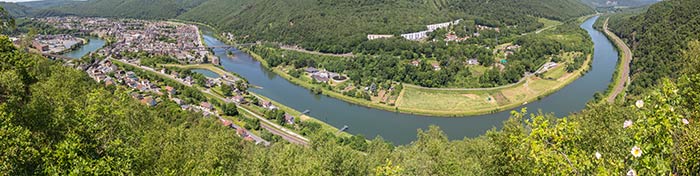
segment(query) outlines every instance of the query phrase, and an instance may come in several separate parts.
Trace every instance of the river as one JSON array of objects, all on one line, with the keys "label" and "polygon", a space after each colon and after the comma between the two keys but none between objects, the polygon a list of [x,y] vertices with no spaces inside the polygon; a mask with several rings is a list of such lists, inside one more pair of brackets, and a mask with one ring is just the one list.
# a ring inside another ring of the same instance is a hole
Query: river
[{"label": "river", "polygon": [[[370,139],[379,136],[395,144],[406,144],[416,139],[417,129],[426,129],[431,125],[437,125],[447,134],[450,139],[460,139],[482,135],[488,130],[501,127],[503,121],[509,117],[510,110],[493,114],[458,118],[448,118],[424,116],[396,113],[359,106],[326,96],[313,94],[309,90],[293,84],[281,77],[267,70],[249,55],[236,49],[231,49],[235,57],[228,57],[226,49],[216,48],[214,53],[222,59],[222,64],[227,71],[234,72],[244,77],[252,84],[263,87],[262,89],[249,89],[252,91],[286,105],[299,111],[310,110],[310,115],[336,127],[341,128],[345,125],[349,126],[348,132],[355,134],[361,134]],[[603,34],[592,27],[598,17],[594,17],[581,24],[581,28],[585,29],[591,37],[595,48],[592,67],[588,73],[562,89],[538,101],[525,105],[530,112],[536,112],[540,110],[547,113],[553,113],[560,117],[582,110],[595,92],[602,92],[606,90],[614,72],[618,57],[618,53],[611,42]],[[90,37],[91,42],[79,50],[74,51],[65,55],[80,57],[103,46],[105,41]],[[209,35],[204,35],[205,42],[210,46],[217,46],[226,44]]]},{"label": "river", "polygon": [[87,44],[77,49],[62,55],[67,56],[71,58],[75,58],[77,59],[82,57],[86,55],[103,47],[106,43],[105,41],[96,37],[86,37],[89,41]]},{"label": "river", "polygon": [[[370,139],[379,136],[396,144],[406,144],[416,139],[417,129],[426,129],[431,125],[437,125],[447,134],[450,139],[460,139],[482,135],[488,130],[501,127],[503,121],[509,117],[510,110],[493,114],[458,118],[446,118],[404,114],[373,109],[349,103],[323,95],[316,95],[304,88],[293,84],[281,77],[267,70],[249,55],[237,49],[231,49],[235,56],[231,58],[227,56],[226,49],[214,49],[216,55],[221,58],[223,67],[228,71],[234,72],[244,77],[252,84],[264,87],[260,89],[250,89],[256,93],[265,96],[299,111],[310,110],[310,115],[340,129],[345,125],[349,126],[348,132],[355,134],[361,134]],[[604,34],[594,29],[593,24],[599,17],[594,17],[581,24],[581,28],[585,29],[593,40],[595,49],[591,68],[589,72],[564,88],[538,101],[525,105],[530,112],[536,112],[540,110],[547,113],[553,113],[560,117],[582,110],[587,102],[592,98],[595,92],[604,92],[611,80],[618,58],[618,54],[611,42],[606,38]],[[205,42],[209,45],[226,45],[210,35],[204,35]]]}]

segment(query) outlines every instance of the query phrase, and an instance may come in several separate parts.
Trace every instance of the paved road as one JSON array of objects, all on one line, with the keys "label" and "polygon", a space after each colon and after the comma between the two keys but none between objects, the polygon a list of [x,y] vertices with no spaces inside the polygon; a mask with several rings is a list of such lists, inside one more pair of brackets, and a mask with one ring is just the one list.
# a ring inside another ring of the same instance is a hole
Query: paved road
[{"label": "paved road", "polygon": [[632,59],[632,53],[629,47],[615,34],[608,30],[608,22],[609,18],[607,18],[604,24],[604,31],[614,42],[617,46],[617,48],[623,51],[622,61],[621,66],[618,71],[618,83],[614,86],[613,90],[607,98],[607,102],[614,103],[615,99],[624,89],[627,82],[629,81],[630,63]]},{"label": "paved road", "polygon": [[[292,143],[308,146],[309,144],[309,140],[301,135],[298,134],[292,131],[277,124],[272,122],[265,118],[242,106],[237,106],[241,109],[252,115],[253,117],[257,118],[261,121],[260,126],[272,133],[280,136],[284,139]],[[192,85],[186,83],[179,79],[176,79],[170,75],[164,74],[160,72],[156,71],[151,68],[143,66],[139,66],[135,64],[121,61],[121,60],[112,59],[112,60],[146,70],[150,71],[159,75],[164,76],[177,81],[184,85],[192,87]],[[199,90],[219,99],[225,102],[228,102],[225,98],[206,90]]]}]

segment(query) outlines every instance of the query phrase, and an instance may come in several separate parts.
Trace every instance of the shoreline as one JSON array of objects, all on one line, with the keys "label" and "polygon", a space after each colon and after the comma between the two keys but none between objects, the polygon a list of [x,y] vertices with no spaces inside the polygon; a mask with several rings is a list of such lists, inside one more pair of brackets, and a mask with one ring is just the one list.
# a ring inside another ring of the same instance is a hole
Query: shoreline
[{"label": "shoreline", "polygon": [[[628,46],[618,36],[608,29],[608,21],[610,17],[607,17],[604,23],[602,31],[605,35],[613,44],[618,53],[618,60],[612,80],[608,88],[605,93],[605,99],[601,100],[610,103],[614,103],[618,100],[619,95],[626,91],[624,90],[628,84],[629,78],[629,71],[630,67],[629,64],[631,64],[633,54]],[[626,69],[627,73],[623,73]],[[629,51],[629,55],[627,54]]]}]

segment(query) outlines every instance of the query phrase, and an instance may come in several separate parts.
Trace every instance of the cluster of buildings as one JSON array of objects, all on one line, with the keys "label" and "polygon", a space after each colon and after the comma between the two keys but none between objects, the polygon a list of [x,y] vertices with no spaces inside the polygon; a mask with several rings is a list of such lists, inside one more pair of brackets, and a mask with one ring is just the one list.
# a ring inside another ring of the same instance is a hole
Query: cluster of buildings
[{"label": "cluster of buildings", "polygon": [[[415,41],[420,40],[427,38],[429,32],[432,32],[438,29],[449,27],[451,25],[455,25],[460,23],[461,19],[449,22],[435,24],[431,24],[426,26],[427,30],[411,33],[401,34],[400,36],[406,39]],[[384,35],[374,34],[370,34],[366,37],[370,40],[385,38],[390,38],[394,36],[392,35]]]},{"label": "cluster of buildings", "polygon": [[507,46],[506,46],[502,49],[500,50],[503,51],[505,56],[507,57],[514,54],[518,50],[522,47],[519,45],[509,45]]},{"label": "cluster of buildings", "polygon": [[[157,101],[152,97],[143,94],[152,93],[158,95],[163,95],[159,86],[153,83],[149,80],[138,77],[134,72],[121,70],[108,59],[98,61],[90,67],[88,67],[86,71],[89,76],[99,82],[103,83],[108,86],[117,84],[124,85],[134,90],[131,94],[132,97],[140,101],[144,104],[151,106],[157,105]],[[168,94],[174,94],[175,92],[174,88],[170,87]]]},{"label": "cluster of buildings", "polygon": [[38,35],[32,42],[32,47],[42,52],[47,53],[61,53],[68,50],[85,43],[84,41],[73,36],[69,35],[59,34],[61,35]]},{"label": "cluster of buildings", "polygon": [[249,132],[248,130],[233,123],[232,122],[222,118],[219,118],[220,123],[225,126],[228,127],[233,128],[236,132],[236,134],[243,138],[245,141],[254,142],[257,146],[257,144],[261,144],[265,146],[269,146],[271,142],[266,141],[263,139]]},{"label": "cluster of buildings", "polygon": [[[452,25],[456,25],[460,23],[462,19],[449,22],[434,24],[426,25],[427,30],[410,33],[402,34],[400,36],[408,40],[418,41],[427,38],[429,33],[439,29],[446,28]],[[445,41],[463,41],[470,38],[470,36],[466,36],[461,38],[453,33],[450,33],[445,36]],[[373,40],[377,39],[390,38],[394,37],[393,35],[373,34],[368,34],[367,37],[368,40]],[[492,27],[480,25],[475,26],[478,31],[487,30],[492,30],[500,33],[500,29],[496,27]],[[481,35],[477,32],[472,35],[477,37]]]},{"label": "cluster of buildings", "polygon": [[328,83],[329,81],[335,77],[339,77],[341,75],[340,74],[332,72],[325,70],[320,70],[316,68],[312,67],[307,67],[305,70],[305,72],[309,74],[312,79],[318,82],[324,83]]},{"label": "cluster of buildings", "polygon": [[[271,103],[273,102],[263,100],[261,100],[260,106],[268,110],[279,110],[276,106]],[[283,116],[285,125],[286,124],[293,125],[295,124],[295,117],[285,112],[284,116]]]},{"label": "cluster of buildings", "polygon": [[[440,67],[439,63],[431,63],[431,65],[434,71],[438,71],[441,70],[441,65]],[[410,63],[411,65],[416,67],[420,66],[421,62],[421,60],[419,60],[415,59],[417,60],[412,60]]]},{"label": "cluster of buildings", "polygon": [[201,63],[208,60],[218,60],[218,58],[209,52],[202,42],[198,27],[194,25],[182,24],[172,22],[158,21],[151,21],[131,19],[84,18],[80,17],[50,17],[39,19],[39,20],[57,28],[66,29],[77,30],[84,34],[96,35],[102,38],[111,38],[114,42],[110,45],[98,51],[99,54],[120,58],[121,54],[132,52],[145,52],[154,55],[163,55],[173,57],[183,62],[194,63]]}]

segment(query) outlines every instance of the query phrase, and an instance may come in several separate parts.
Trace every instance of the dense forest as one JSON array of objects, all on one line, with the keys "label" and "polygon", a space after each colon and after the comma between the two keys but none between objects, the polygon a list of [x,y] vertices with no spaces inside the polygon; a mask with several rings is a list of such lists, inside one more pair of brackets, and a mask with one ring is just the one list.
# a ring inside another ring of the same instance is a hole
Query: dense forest
[{"label": "dense forest", "polygon": [[[64,4],[37,12],[39,16],[54,15],[58,14],[65,15],[95,16],[112,17],[142,18],[149,19],[167,19],[174,18],[181,14],[186,12],[190,9],[199,5],[206,0],[92,0],[86,2],[80,3]],[[53,13],[46,13],[48,12],[55,12]]]},{"label": "dense forest", "polygon": [[[360,1],[312,0],[278,1],[274,0],[261,0],[245,3],[238,1],[210,0],[178,17],[182,19],[203,22],[223,30],[230,31],[237,35],[239,40],[246,42],[260,40],[281,42],[287,44],[299,45],[307,49],[331,53],[344,53],[351,52],[353,47],[359,45],[366,40],[366,34],[397,34],[414,32],[425,30],[425,25],[446,22],[459,19],[469,19],[477,21],[477,24],[499,27],[511,26],[521,30],[520,32],[535,30],[543,24],[537,22],[537,17],[542,17],[560,20],[568,19],[592,13],[591,9],[574,0],[557,0],[544,3],[533,0],[520,1],[504,0],[459,0],[382,0]],[[213,13],[212,9],[220,9],[228,13]]]},{"label": "dense forest", "polygon": [[682,59],[683,50],[688,48],[687,41],[696,40],[700,37],[700,1],[692,0],[675,0],[662,2],[651,6],[647,11],[641,15],[635,16],[625,16],[619,19],[611,20],[611,28],[626,41],[633,51],[634,55],[631,68],[632,83],[630,87],[630,92],[636,95],[640,94],[648,88],[658,84],[661,77],[678,78],[685,64]]}]

